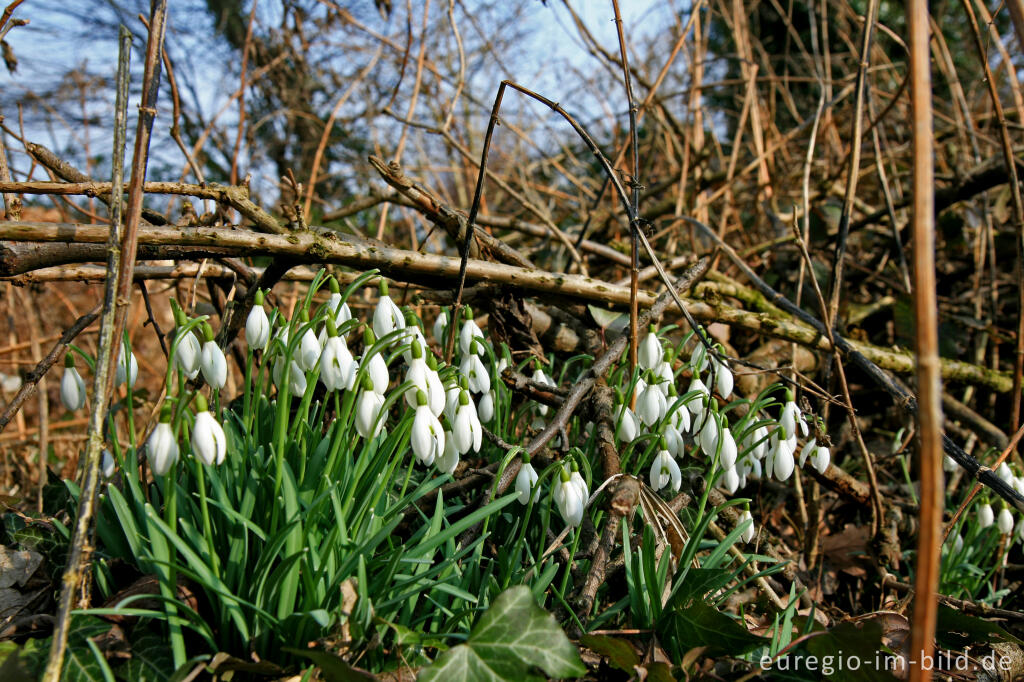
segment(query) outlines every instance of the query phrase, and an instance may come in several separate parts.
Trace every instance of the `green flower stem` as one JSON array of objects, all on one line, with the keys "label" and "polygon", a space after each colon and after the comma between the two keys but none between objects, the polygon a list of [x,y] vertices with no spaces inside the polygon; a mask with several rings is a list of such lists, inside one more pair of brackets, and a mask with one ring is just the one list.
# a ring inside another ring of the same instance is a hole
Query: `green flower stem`
[{"label": "green flower stem", "polygon": [[203,529],[203,533],[207,543],[210,556],[209,561],[214,574],[219,580],[220,576],[219,560],[213,536],[208,507],[205,478],[205,469],[206,465],[202,462],[196,459],[196,481],[200,499],[200,505]]},{"label": "green flower stem", "polygon": [[251,424],[250,417],[253,411],[252,404],[252,370],[254,362],[254,352],[250,346],[247,353],[247,358],[245,370],[243,393],[243,422],[246,426],[245,433],[247,449],[253,445]]},{"label": "green flower stem", "polygon": [[[161,592],[165,598],[164,605],[167,616],[170,635],[172,653],[175,669],[180,669],[185,663],[187,659],[184,641],[175,603],[176,596],[177,558],[177,551],[172,542],[168,544],[169,564],[167,570],[168,578],[166,583],[162,581],[160,585]],[[178,463],[175,462],[168,473],[164,478],[165,488],[164,513],[165,521],[173,533],[177,533],[177,481]]]}]

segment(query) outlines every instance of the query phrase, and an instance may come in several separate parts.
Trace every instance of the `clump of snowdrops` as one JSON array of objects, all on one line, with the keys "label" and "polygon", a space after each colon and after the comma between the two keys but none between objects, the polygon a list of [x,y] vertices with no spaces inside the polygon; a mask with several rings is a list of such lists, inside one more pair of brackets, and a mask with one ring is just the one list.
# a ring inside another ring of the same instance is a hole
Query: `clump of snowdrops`
[{"label": "clump of snowdrops", "polygon": [[[275,661],[343,626],[369,663],[386,666],[387,653],[370,642],[399,640],[408,629],[434,634],[467,633],[477,614],[508,585],[527,584],[542,601],[565,605],[576,586],[570,569],[553,554],[548,530],[569,529],[569,551],[577,552],[581,526],[600,522],[604,513],[592,503],[601,484],[592,426],[574,418],[560,456],[547,456],[541,470],[520,446],[506,451],[494,443],[523,443],[547,422],[553,408],[514,397],[500,377],[507,367],[530,374],[537,383],[566,386],[588,369],[591,357],[512,359],[506,347],[495,345],[467,307],[456,320],[442,309],[429,328],[411,310],[398,304],[380,278],[378,299],[364,320],[353,314],[348,299],[377,275],[371,271],[343,290],[333,278],[318,276],[289,319],[259,292],[245,325],[246,359],[240,396],[224,396],[228,367],[209,320],[174,307],[175,325],[164,382],[167,393],[155,424],[139,434],[129,409],[128,445],[112,442],[106,474],[120,473],[104,491],[98,525],[97,583],[105,597],[120,589],[111,566],[120,559],[159,579],[161,608],[137,608],[138,596],[121,600],[115,610],[141,616],[148,627],[166,628],[176,669],[199,651],[251,652]],[[689,358],[680,357],[689,337],[672,342],[669,328],[651,328],[643,339],[635,372],[620,360],[608,379],[620,396],[614,419],[624,470],[647,480],[652,491],[678,492],[685,467],[697,467],[719,486],[734,494],[760,476],[788,480],[797,465],[826,469],[830,453],[788,392],[773,387],[751,401],[734,395],[733,372],[720,347],[708,345],[705,331]],[[517,458],[522,463],[512,490],[484,505],[443,491],[466,459],[474,469],[495,461],[499,474]],[[82,409],[89,397],[71,358],[60,386],[68,410]],[[128,344],[119,353],[118,377],[130,394],[139,370]],[[737,498],[743,521],[734,539],[754,542],[755,523],[745,499]],[[450,332],[456,335],[451,364],[440,359]],[[196,589],[197,600],[182,600],[178,586],[184,582]],[[623,617],[615,606],[595,621],[607,622]],[[695,518],[706,529],[705,496]],[[323,287],[329,292],[324,303],[314,302]]]}]

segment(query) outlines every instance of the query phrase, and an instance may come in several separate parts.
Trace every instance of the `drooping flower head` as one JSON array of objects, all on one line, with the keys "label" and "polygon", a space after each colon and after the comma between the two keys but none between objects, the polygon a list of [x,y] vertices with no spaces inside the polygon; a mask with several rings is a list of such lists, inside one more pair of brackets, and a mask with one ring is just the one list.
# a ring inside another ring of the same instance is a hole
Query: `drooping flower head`
[{"label": "drooping flower head", "polygon": [[245,334],[247,343],[252,350],[261,350],[265,348],[269,340],[270,332],[270,322],[263,307],[264,297],[262,290],[257,290],[254,296],[254,301],[246,322]]},{"label": "drooping flower head", "polygon": [[226,454],[226,439],[224,431],[221,425],[209,411],[207,400],[199,393],[196,397],[196,411],[191,440],[193,451],[196,456],[208,466],[219,465],[224,461]]},{"label": "drooping flower head", "polygon": [[151,470],[158,476],[166,475],[177,460],[179,455],[179,447],[174,435],[173,429],[171,425],[172,415],[172,407],[166,403],[161,409],[159,422],[149,437],[146,451]]},{"label": "drooping flower head", "polygon": [[75,367],[75,361],[73,353],[69,352],[65,356],[65,369],[61,380],[60,397],[65,408],[72,412],[77,411],[85,404],[87,395],[84,381]]},{"label": "drooping flower head", "polygon": [[227,371],[226,357],[216,342],[212,328],[208,323],[204,322],[202,326],[204,337],[201,358],[201,369],[205,380],[214,389],[222,389],[226,383]]},{"label": "drooping flower head", "polygon": [[516,479],[515,488],[518,495],[518,499],[521,504],[525,505],[529,503],[532,491],[538,480],[538,475],[530,462],[530,456],[527,454],[523,454],[521,467]]}]

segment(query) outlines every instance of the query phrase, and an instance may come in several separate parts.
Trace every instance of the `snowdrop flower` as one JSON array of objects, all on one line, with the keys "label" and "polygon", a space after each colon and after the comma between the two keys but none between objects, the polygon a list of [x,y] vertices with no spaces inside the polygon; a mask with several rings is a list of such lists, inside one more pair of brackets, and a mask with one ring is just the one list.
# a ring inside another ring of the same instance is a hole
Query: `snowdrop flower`
[{"label": "snowdrop flower", "polygon": [[[617,425],[616,432],[616,437],[621,441],[625,443],[632,442],[638,435],[640,428],[640,422],[628,405],[622,403],[615,415],[615,421]],[[620,403],[623,397],[619,396]]]},{"label": "snowdrop flower", "polygon": [[808,427],[799,408],[794,401],[792,391],[786,389],[786,400],[779,420],[779,424],[792,438],[796,438],[798,426],[801,434],[805,437],[808,435]]},{"label": "snowdrop flower", "polygon": [[727,398],[731,395],[734,385],[734,378],[730,368],[726,362],[713,357],[712,360],[715,366],[716,385],[718,392],[723,398]]},{"label": "snowdrop flower", "polygon": [[427,371],[426,373],[428,402],[435,416],[440,417],[446,406],[446,392],[437,369],[437,362],[432,353],[425,350]]},{"label": "snowdrop flower", "polygon": [[418,461],[426,465],[430,465],[443,454],[445,447],[445,433],[437,417],[431,412],[426,395],[423,391],[417,390],[417,405],[411,431],[410,442],[414,454]]},{"label": "snowdrop flower", "polygon": [[435,320],[432,329],[432,335],[437,344],[443,348],[446,346],[446,331],[448,324],[448,316],[446,310],[442,309]]},{"label": "snowdrop flower", "polygon": [[756,532],[752,516],[749,509],[744,509],[740,514],[738,521],[738,525],[742,526],[744,523],[749,521],[749,524],[747,528],[741,532],[740,537],[741,541],[745,543],[749,543],[756,537]]},{"label": "snowdrop flower", "polygon": [[213,331],[210,324],[203,322],[204,343],[202,347],[201,362],[201,368],[204,379],[214,389],[222,389],[226,383],[227,371],[226,358],[214,339]]},{"label": "snowdrop flower", "polygon": [[449,422],[454,422],[456,410],[459,404],[459,397],[462,390],[468,390],[468,382],[465,377],[460,375],[456,381],[446,388],[446,401],[444,413]]},{"label": "snowdrop flower", "polygon": [[[541,368],[537,363],[535,369],[531,377],[532,381],[537,383],[551,386],[555,386],[554,382]],[[538,414],[543,417],[547,415],[549,409],[547,405],[540,404],[537,409]]]},{"label": "snowdrop flower", "polygon": [[669,424],[664,426],[662,434],[664,441],[665,447],[673,457],[679,458],[685,456],[685,441],[681,433],[675,426]]},{"label": "snowdrop flower", "polygon": [[199,341],[192,331],[182,331],[187,322],[186,315],[172,298],[172,307],[176,328],[176,335],[181,337],[176,339],[174,350],[174,365],[191,380],[196,378],[200,372],[201,356],[201,349]]},{"label": "snowdrop flower", "polygon": [[697,393],[686,402],[686,407],[695,418],[695,425],[703,422],[706,411],[706,404],[710,396],[710,391],[700,378],[699,374],[694,373],[689,386],[687,390],[687,394]]},{"label": "snowdrop flower", "polygon": [[589,500],[590,494],[589,488],[585,480],[580,473],[578,464],[574,461],[571,465],[570,482],[577,486],[581,496],[581,498],[585,503]]},{"label": "snowdrop flower", "polygon": [[762,464],[761,460],[753,458],[747,458],[746,462],[749,464],[750,470],[746,475],[752,478],[760,479],[763,474]]},{"label": "snowdrop flower", "polygon": [[102,456],[100,470],[105,479],[109,479],[112,478],[116,471],[116,462],[110,451],[104,448],[102,451]]},{"label": "snowdrop flower", "polygon": [[303,311],[300,315],[300,325],[307,326],[300,339],[298,347],[293,358],[304,371],[310,371],[315,368],[321,352],[321,346],[312,328],[309,324],[309,317],[308,312]]},{"label": "snowdrop flower", "polygon": [[731,494],[734,494],[740,485],[740,477],[735,467],[730,467],[723,470],[721,486]]},{"label": "snowdrop flower", "polygon": [[953,539],[952,554],[958,554],[962,551],[964,542],[962,537],[958,532]]},{"label": "snowdrop flower", "polygon": [[465,355],[472,353],[479,355],[484,355],[484,338],[481,330],[474,320],[471,308],[465,307],[465,320],[459,334],[459,345],[461,353]]},{"label": "snowdrop flower", "polygon": [[224,461],[226,454],[226,438],[222,426],[208,410],[208,403],[203,395],[199,394],[196,397],[196,412],[191,439],[192,447],[195,455],[208,466],[219,465]]},{"label": "snowdrop flower", "polygon": [[720,466],[726,469],[734,469],[738,455],[737,450],[737,446],[733,435],[727,424],[724,423],[724,416],[722,416],[723,425],[720,429],[721,446],[719,454],[719,458]]},{"label": "snowdrop flower", "polygon": [[202,353],[200,344],[197,338],[192,331],[185,331],[178,341],[175,349],[174,360],[175,366],[187,377],[191,380],[197,377],[201,369],[201,357]]},{"label": "snowdrop flower", "polygon": [[783,481],[787,480],[792,474],[795,467],[794,447],[793,443],[795,439],[790,439],[786,437],[785,429],[781,428],[776,431],[777,437],[773,436],[773,448],[769,455],[772,460],[772,467],[775,475],[778,480]]},{"label": "snowdrop flower", "polygon": [[158,476],[166,475],[177,460],[179,455],[179,447],[175,438],[171,422],[172,413],[171,406],[165,404],[161,410],[159,422],[151,434],[147,443],[146,452],[150,467],[154,474]]},{"label": "snowdrop flower", "polygon": [[447,474],[453,474],[458,464],[460,457],[459,453],[454,444],[450,432],[445,431],[444,438],[445,445],[442,454],[434,460],[434,464],[440,472]]},{"label": "snowdrop flower", "polygon": [[[996,475],[1003,481],[1009,485],[1013,485],[1014,481],[1014,475],[1009,464],[1004,462],[1004,463],[993,470]],[[953,463],[955,469],[955,460]]]},{"label": "snowdrop flower", "polygon": [[491,390],[481,395],[477,407],[478,417],[482,423],[488,423],[494,418],[494,408],[495,392],[492,388]]},{"label": "snowdrop flower", "polygon": [[[468,382],[469,390],[475,393],[484,393],[490,390],[491,386],[489,374],[479,355],[472,353],[468,353],[463,359],[459,369],[460,374],[466,378]],[[474,346],[479,342],[474,340]]]},{"label": "snowdrop flower", "polygon": [[987,528],[993,525],[994,521],[994,512],[991,505],[986,502],[979,507],[977,515],[980,528]]},{"label": "snowdrop flower", "polygon": [[518,499],[521,504],[526,505],[529,503],[533,486],[535,486],[538,480],[538,475],[530,462],[530,455],[524,454],[522,458],[522,464],[516,478],[515,489],[518,494]]},{"label": "snowdrop flower", "polygon": [[582,498],[578,486],[572,482],[570,473],[563,468],[560,472],[560,479],[554,483],[553,496],[556,505],[561,515],[569,527],[576,527],[581,523],[584,511],[585,502]]},{"label": "snowdrop flower", "polygon": [[298,397],[303,396],[307,387],[306,375],[295,359],[290,361],[284,357],[279,357],[272,368],[272,379],[279,392],[283,392],[284,388],[282,384],[284,372],[287,362],[288,372],[288,390],[293,396]]},{"label": "snowdrop flower", "polygon": [[663,446],[655,457],[649,473],[650,486],[655,492],[667,486],[674,492],[678,491],[681,486],[681,472],[678,465],[671,455]]},{"label": "snowdrop flower", "polygon": [[662,361],[663,355],[663,351],[661,343],[656,333],[654,325],[651,325],[648,333],[640,344],[637,357],[639,365],[645,370],[654,370]]},{"label": "snowdrop flower", "polygon": [[[942,467],[944,472],[950,473],[956,470],[958,465],[954,459],[948,455],[945,455],[943,459],[943,463]],[[997,474],[1003,467],[998,467],[1000,468],[995,470]]]},{"label": "snowdrop flower", "polygon": [[[671,404],[669,407],[671,425],[680,433],[680,435],[689,433],[691,426],[691,414],[684,404],[680,403],[675,391],[674,385],[671,385],[669,393],[668,400]],[[679,406],[672,409],[679,402]]]},{"label": "snowdrop flower", "polygon": [[138,364],[135,355],[122,343],[117,354],[119,359],[116,370],[116,384],[125,383],[126,378],[129,388],[133,388],[136,382],[138,373]]},{"label": "snowdrop flower", "polygon": [[646,384],[642,393],[638,393],[636,414],[645,425],[652,426],[665,416],[667,409],[667,401],[665,396],[657,386],[650,384]]},{"label": "snowdrop flower", "polygon": [[376,391],[374,381],[367,374],[363,381],[362,391],[357,399],[355,425],[358,434],[364,438],[369,439],[375,437],[383,430],[384,420],[379,418],[385,401],[384,396]]},{"label": "snowdrop flower", "polygon": [[72,353],[68,352],[65,356],[65,369],[61,380],[60,395],[64,407],[71,412],[77,411],[85,404],[87,395],[84,381],[75,367],[75,361]]},{"label": "snowdrop flower", "polygon": [[689,365],[694,376],[698,377],[709,365],[707,349],[701,339],[702,332],[698,332],[697,344],[691,356]]},{"label": "snowdrop flower", "polygon": [[752,431],[748,432],[743,441],[744,449],[755,459],[760,460],[764,458],[768,451],[768,445],[769,435],[765,426],[762,425],[757,427]]},{"label": "snowdrop flower", "polygon": [[713,407],[708,413],[705,421],[699,433],[698,441],[701,449],[707,457],[714,458],[718,452],[721,433],[721,429],[718,422],[717,409],[717,405],[712,403]]},{"label": "snowdrop flower", "polygon": [[653,370],[654,375],[658,380],[657,384],[667,396],[671,390],[674,392],[674,383],[675,377],[672,366],[672,362],[668,353],[665,354],[666,359],[659,363]]},{"label": "snowdrop flower", "polygon": [[1014,524],[1013,514],[1007,506],[1003,506],[999,513],[997,521],[997,526],[1001,534],[1008,534],[1013,530]]},{"label": "snowdrop flower", "polygon": [[830,452],[829,448],[817,443],[816,438],[811,438],[805,445],[801,451],[799,465],[803,466],[809,454],[811,459],[811,466],[819,473],[823,473],[827,468],[830,462]]},{"label": "snowdrop flower", "polygon": [[421,390],[428,394],[427,372],[428,370],[424,356],[423,346],[418,340],[413,339],[410,344],[410,357],[406,359],[409,365],[405,375],[405,382],[413,384],[411,388],[404,393],[406,400],[410,407],[418,407],[417,390]]},{"label": "snowdrop flower", "polygon": [[343,337],[339,336],[333,320],[327,319],[327,336],[323,350],[320,357],[320,380],[328,391],[349,390],[353,388],[357,370],[355,361]]},{"label": "snowdrop flower", "polygon": [[390,382],[387,364],[381,353],[375,353],[368,355],[376,341],[375,333],[367,328],[364,332],[364,345],[365,349],[360,361],[360,369],[364,369],[367,375],[372,381],[372,389],[383,396]]},{"label": "snowdrop flower", "polygon": [[388,295],[388,284],[382,277],[379,284],[379,291],[380,297],[374,312],[372,324],[374,332],[377,338],[381,338],[397,329],[405,329],[405,320],[401,310]]},{"label": "snowdrop flower", "polygon": [[[340,287],[336,279],[333,276],[329,278],[330,295],[325,305],[328,320],[332,321],[343,338],[348,334],[341,334],[341,330],[344,323],[352,319],[352,314],[347,302],[343,301],[340,291]],[[318,336],[318,341],[322,347],[326,343],[328,336],[328,330],[326,324]]]},{"label": "snowdrop flower", "polygon": [[270,332],[270,322],[263,307],[264,295],[261,290],[257,290],[254,301],[246,322],[245,333],[247,343],[252,350],[261,350],[265,348],[269,340]]},{"label": "snowdrop flower", "polygon": [[482,442],[482,427],[475,408],[467,391],[461,390],[459,396],[459,403],[455,412],[455,418],[452,424],[452,436],[455,442],[455,446],[459,453],[463,455],[470,451],[479,452]]}]

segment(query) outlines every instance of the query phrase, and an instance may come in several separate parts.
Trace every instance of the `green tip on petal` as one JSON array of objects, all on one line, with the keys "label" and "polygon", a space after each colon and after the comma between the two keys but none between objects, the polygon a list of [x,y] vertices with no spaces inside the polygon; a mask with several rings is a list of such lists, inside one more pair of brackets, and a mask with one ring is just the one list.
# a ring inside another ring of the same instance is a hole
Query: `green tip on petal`
[{"label": "green tip on petal", "polygon": [[794,399],[794,395],[791,389],[790,388],[786,388],[785,392],[785,396],[786,402],[792,402]]},{"label": "green tip on petal", "polygon": [[660,446],[660,448],[666,450],[668,449],[666,436],[662,435],[663,436],[659,436]]},{"label": "green tip on petal", "polygon": [[258,288],[254,296],[254,306],[263,306],[265,298],[263,291]]},{"label": "green tip on petal", "polygon": [[67,352],[64,358],[64,366],[67,368],[71,368],[75,367],[75,360],[73,352]]},{"label": "green tip on petal", "polygon": [[415,313],[407,309],[404,314],[404,318],[406,322],[407,326],[419,326],[419,322],[416,317]]},{"label": "green tip on petal", "polygon": [[467,390],[464,389],[459,392],[459,404],[464,406],[469,404],[469,394]]},{"label": "green tip on petal", "polygon": [[195,400],[196,414],[208,411],[208,403],[205,397],[201,394],[197,394]]},{"label": "green tip on petal", "polygon": [[159,421],[162,423],[170,423],[172,418],[172,414],[173,410],[171,405],[165,403],[161,408]]},{"label": "green tip on petal", "polygon": [[364,345],[368,348],[373,345],[376,341],[376,337],[372,329],[368,326],[364,328]]},{"label": "green tip on petal", "polygon": [[339,334],[336,326],[333,319],[329,316],[326,323],[327,331],[329,337],[337,337]]},{"label": "green tip on petal", "polygon": [[387,282],[382,276],[379,281],[379,292],[380,296],[387,296],[389,291]]},{"label": "green tip on petal", "polygon": [[300,323],[304,324],[310,321],[309,313],[307,309],[303,308],[300,313]]},{"label": "green tip on petal", "polygon": [[421,389],[417,389],[416,399],[419,406],[427,406],[428,402],[426,394]]},{"label": "green tip on petal", "polygon": [[713,412],[717,412],[718,410],[718,402],[716,398],[711,398],[709,401],[709,407]]},{"label": "green tip on petal", "polygon": [[668,395],[671,397],[676,397],[678,394],[674,384],[670,382],[669,385],[668,391]]},{"label": "green tip on petal", "polygon": [[649,333],[654,334],[656,334],[656,327],[654,324],[650,324],[648,329]]},{"label": "green tip on petal", "polygon": [[579,471],[579,467],[578,463],[574,460],[571,464],[571,469],[574,473]]},{"label": "green tip on petal", "polygon": [[468,390],[468,379],[464,376],[460,375],[459,380],[459,384],[460,388],[464,390]]},{"label": "green tip on petal", "polygon": [[467,305],[464,308],[464,319],[469,320],[473,320],[473,312],[471,307]]},{"label": "green tip on petal", "polygon": [[529,464],[531,461],[531,457],[528,452],[527,454],[525,451],[522,455],[521,459],[523,464]]},{"label": "green tip on petal", "polygon": [[330,276],[328,280],[329,291],[333,294],[340,294],[340,286],[338,282],[334,276]]},{"label": "green tip on petal", "polygon": [[561,481],[566,482],[570,481],[571,475],[569,471],[563,467],[560,470],[560,477]]},{"label": "green tip on petal", "polygon": [[411,343],[411,351],[413,359],[419,359],[423,357],[423,349],[421,345],[417,339],[413,339]]},{"label": "green tip on petal", "polygon": [[362,388],[367,391],[371,391],[374,390],[374,385],[372,380],[368,374],[364,374],[362,381]]},{"label": "green tip on petal", "polygon": [[208,322],[204,322],[202,326],[203,332],[203,336],[205,341],[213,341],[215,337],[211,326]]},{"label": "green tip on petal", "polygon": [[426,353],[426,357],[425,361],[429,369],[436,371],[438,367],[437,362],[433,353]]}]

